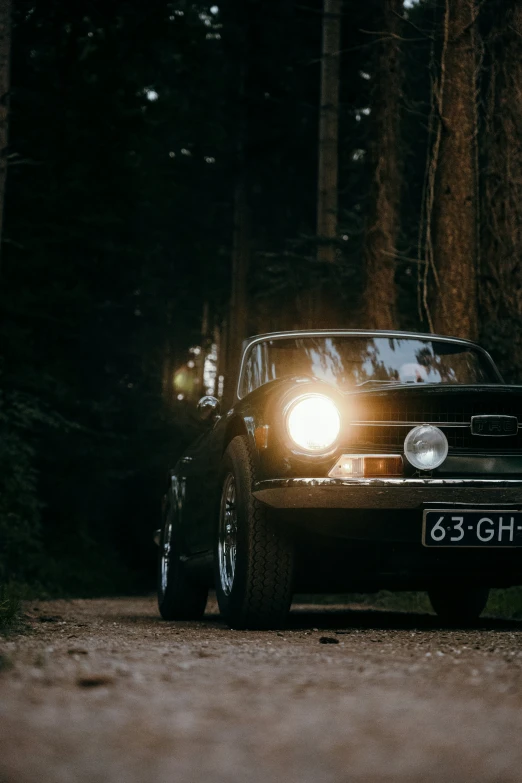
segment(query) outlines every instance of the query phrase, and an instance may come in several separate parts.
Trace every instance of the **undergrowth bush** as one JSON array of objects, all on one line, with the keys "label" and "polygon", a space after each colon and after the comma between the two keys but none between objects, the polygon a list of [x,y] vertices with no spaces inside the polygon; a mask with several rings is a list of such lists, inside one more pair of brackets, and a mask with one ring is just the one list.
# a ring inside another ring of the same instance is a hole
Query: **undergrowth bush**
[{"label": "undergrowth bush", "polygon": [[[432,613],[433,611],[426,592],[418,591],[399,591],[395,592],[383,590],[376,593],[361,593],[297,596],[295,600],[306,603],[315,603],[323,605],[330,605],[334,604],[345,605],[349,604],[363,606],[369,609],[378,609],[399,612]],[[522,620],[522,586],[503,589],[492,589],[484,615],[501,619]]]},{"label": "undergrowth bush", "polygon": [[2,585],[0,588],[0,633],[4,633],[15,627],[21,618],[21,604],[20,593],[16,586],[10,585]]}]

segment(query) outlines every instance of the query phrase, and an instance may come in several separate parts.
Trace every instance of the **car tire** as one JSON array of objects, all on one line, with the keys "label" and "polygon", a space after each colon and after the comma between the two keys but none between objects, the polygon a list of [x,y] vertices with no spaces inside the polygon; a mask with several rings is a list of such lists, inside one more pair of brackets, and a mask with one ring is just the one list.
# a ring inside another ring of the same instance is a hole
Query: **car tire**
[{"label": "car tire", "polygon": [[427,591],[433,609],[437,615],[442,620],[451,624],[466,624],[477,620],[485,608],[489,597],[489,588],[469,588],[457,586],[440,586]]},{"label": "car tire", "polygon": [[252,457],[245,439],[238,436],[231,441],[223,456],[221,476],[221,492],[215,539],[215,551],[214,555],[216,595],[221,614],[232,628],[264,629],[283,627],[286,622],[292,598],[294,563],[294,548],[290,533],[277,524],[270,509],[255,498],[252,493],[254,474]]},{"label": "car tire", "polygon": [[166,509],[165,518],[160,537],[157,584],[158,602],[159,611],[163,619],[168,621],[181,620],[200,620],[204,613],[208,596],[208,587],[193,580],[187,572],[186,565],[181,558],[180,531],[177,522],[178,517],[173,503],[169,502]]}]

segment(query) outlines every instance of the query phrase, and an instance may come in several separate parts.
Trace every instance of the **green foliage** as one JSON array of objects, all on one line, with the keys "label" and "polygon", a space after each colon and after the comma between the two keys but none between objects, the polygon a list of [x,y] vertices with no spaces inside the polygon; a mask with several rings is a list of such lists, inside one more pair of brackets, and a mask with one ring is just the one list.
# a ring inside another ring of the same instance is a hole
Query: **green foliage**
[{"label": "green foliage", "polygon": [[[0,585],[0,634],[4,634],[15,628],[19,624],[21,616],[21,603],[19,590],[12,585]],[[8,661],[0,656],[0,670],[7,667]]]},{"label": "green foliage", "polygon": [[[433,612],[427,593],[416,591],[393,591],[383,590],[373,594],[363,594],[355,593],[338,595],[308,596],[300,596],[296,599],[303,603],[335,604],[344,605],[348,604],[362,606],[369,608],[397,612],[408,612],[424,614]],[[522,586],[505,589],[492,589],[484,615],[501,619],[517,620],[522,619]]]},{"label": "green foliage", "polygon": [[33,426],[41,419],[41,412],[34,400],[15,393],[11,395],[0,393],[0,474],[1,478],[0,505],[0,584],[9,579],[24,580],[30,577],[40,552],[40,515],[41,505],[37,493],[37,476],[35,466],[35,452],[30,434]]},{"label": "green foliage", "polygon": [[522,587],[515,587],[506,589],[496,589],[491,591],[486,609],[485,614],[499,618],[512,619],[518,620],[522,619]]},{"label": "green foliage", "polygon": [[36,584],[54,592],[106,592],[146,585],[154,572],[153,530],[158,524],[166,472],[192,435],[191,425],[165,406],[161,391],[166,349],[179,356],[190,342],[197,342],[201,313],[200,279],[219,295],[223,241],[228,236],[227,201],[230,195],[218,151],[226,144],[222,122],[220,44],[208,6],[187,3],[89,2],[68,3],[61,0],[22,1],[15,7],[12,74],[11,151],[2,264],[0,343],[3,357],[0,403],[0,579]]}]

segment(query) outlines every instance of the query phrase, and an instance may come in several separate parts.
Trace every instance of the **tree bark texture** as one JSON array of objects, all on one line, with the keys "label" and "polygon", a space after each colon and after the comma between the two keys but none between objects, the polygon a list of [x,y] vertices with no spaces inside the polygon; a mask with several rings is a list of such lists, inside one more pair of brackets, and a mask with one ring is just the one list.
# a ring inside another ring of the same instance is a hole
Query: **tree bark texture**
[{"label": "tree bark texture", "polygon": [[432,325],[436,333],[451,334],[464,338],[476,339],[478,326],[477,309],[477,218],[476,99],[476,0],[446,0],[440,76],[436,89],[437,101],[440,118],[434,155],[433,200],[433,260],[435,275],[431,312]]},{"label": "tree bark texture", "polygon": [[232,260],[232,283],[228,342],[230,363],[227,372],[227,387],[225,393],[226,401],[231,401],[236,382],[243,341],[247,336],[248,310],[248,288],[247,281],[249,262],[249,210],[247,200],[246,176],[243,168],[239,174],[235,189],[234,204],[234,230]]},{"label": "tree bark texture", "polygon": [[[10,70],[11,30],[11,0],[0,0],[0,246],[3,233],[3,221],[5,197],[7,170],[8,128],[9,114]],[[0,251],[0,265],[2,256]]]},{"label": "tree bark texture", "polygon": [[251,223],[250,216],[250,178],[248,144],[249,140],[249,98],[248,91],[251,74],[251,59],[254,54],[250,51],[254,27],[254,16],[255,6],[250,0],[234,4],[235,12],[234,26],[236,51],[239,60],[237,78],[237,104],[235,132],[236,156],[236,170],[233,203],[233,228],[231,270],[231,285],[227,341],[227,369],[225,375],[224,400],[225,405],[232,404],[236,385],[243,340],[247,337],[248,325],[248,273],[250,262]]},{"label": "tree bark texture", "polygon": [[381,11],[379,23],[379,37],[374,44],[376,49],[373,92],[370,118],[372,129],[368,152],[371,175],[370,200],[365,234],[364,257],[366,282],[365,291],[365,312],[367,327],[374,329],[397,329],[395,273],[397,246],[399,231],[399,214],[401,183],[400,106],[402,83],[401,57],[399,40],[400,32],[400,17],[403,12],[403,0],[381,0]]},{"label": "tree bark texture", "polygon": [[485,45],[487,89],[485,131],[483,135],[483,196],[481,222],[482,256],[481,284],[482,332],[490,346],[499,351],[503,370],[508,377],[514,378],[513,367],[522,368],[522,7],[520,0],[496,0],[488,6],[492,13],[491,26]]},{"label": "tree bark texture", "polygon": [[342,0],[323,0],[320,97],[319,101],[318,158],[317,201],[317,258],[318,264],[316,268],[312,267],[306,299],[306,325],[310,328],[321,328],[331,324],[331,320],[335,318],[334,294],[332,298],[332,280],[335,276],[337,225],[338,227],[338,145],[340,46]]},{"label": "tree bark texture", "polygon": [[342,0],[324,0],[322,47],[321,86],[319,132],[317,233],[322,242],[318,249],[318,260],[335,264],[335,241],[337,234],[338,210],[338,143],[340,36]]}]

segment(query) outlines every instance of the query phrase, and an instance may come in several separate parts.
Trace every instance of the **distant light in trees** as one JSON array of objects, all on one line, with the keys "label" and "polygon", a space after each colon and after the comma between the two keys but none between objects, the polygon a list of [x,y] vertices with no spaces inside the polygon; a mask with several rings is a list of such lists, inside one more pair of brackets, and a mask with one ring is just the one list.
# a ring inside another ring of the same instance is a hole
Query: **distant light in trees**
[{"label": "distant light in trees", "polygon": [[404,0],[404,7],[407,8],[411,8],[416,5],[419,1],[420,0]]},{"label": "distant light in trees", "polygon": [[197,346],[194,346],[189,348],[189,352],[195,354],[195,355],[199,355],[201,352],[201,347]]},{"label": "distant light in trees", "polygon": [[185,156],[191,156],[192,153],[188,149],[184,148],[181,149],[181,154]]},{"label": "distant light in trees", "polygon": [[363,71],[359,71],[359,75],[362,76],[360,77],[366,80],[370,80],[371,79],[371,75],[368,73]]},{"label": "distant light in trees", "polygon": [[148,100],[152,102],[158,100],[159,96],[159,95],[156,90],[155,90],[151,88],[146,88],[145,90],[145,94]]},{"label": "distant light in trees", "polygon": [[366,116],[370,115],[371,111],[372,110],[368,107],[364,107],[366,108],[361,109],[361,113],[365,115]]},{"label": "distant light in trees", "polygon": [[219,7],[215,5],[214,5],[210,7],[210,11],[213,15],[217,15],[219,12]]},{"label": "distant light in trees", "polygon": [[352,153],[352,157],[351,155],[353,161],[358,161],[363,159],[365,155],[365,150],[361,149],[357,149]]},{"label": "distant light in trees", "polygon": [[361,115],[358,111],[355,116],[356,121],[361,121]]},{"label": "distant light in trees", "polygon": [[184,399],[184,395],[180,393],[180,394],[177,395],[177,399],[178,401],[182,401]]},{"label": "distant light in trees", "polygon": [[349,239],[349,235],[346,234],[342,235],[343,242],[344,241],[348,241]]},{"label": "distant light in trees", "polygon": [[142,315],[142,313],[140,309],[138,308],[134,310],[134,315],[138,317]]},{"label": "distant light in trees", "polygon": [[203,379],[206,389],[206,393],[210,395],[214,395],[216,386],[217,373],[218,353],[217,344],[213,343],[207,356],[205,357],[203,373]]},{"label": "distant light in trees", "polygon": [[168,153],[170,158],[172,158],[176,157],[176,153],[173,151],[169,151],[169,153]]},{"label": "distant light in trees", "polygon": [[215,158],[210,156],[205,156],[204,160],[206,161],[204,162],[211,164],[215,163]]}]

